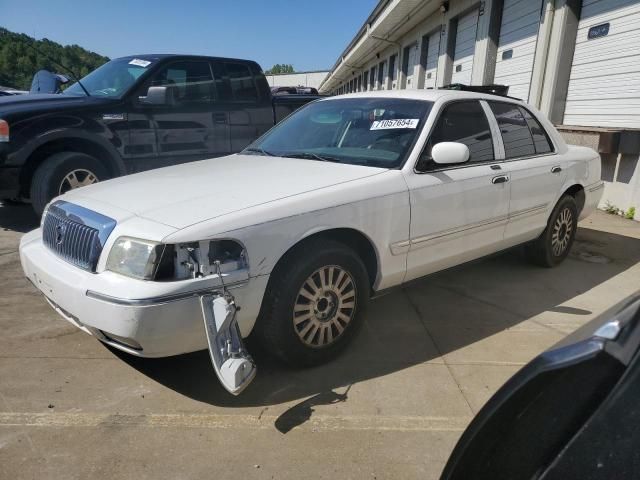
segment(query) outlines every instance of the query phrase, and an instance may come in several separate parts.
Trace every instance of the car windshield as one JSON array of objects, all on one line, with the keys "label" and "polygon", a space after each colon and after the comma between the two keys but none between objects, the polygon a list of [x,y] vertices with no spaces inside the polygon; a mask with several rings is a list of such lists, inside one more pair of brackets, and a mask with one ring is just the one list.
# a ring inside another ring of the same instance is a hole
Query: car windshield
[{"label": "car windshield", "polygon": [[416,100],[385,98],[346,98],[314,102],[297,111],[247,148],[243,153],[261,155],[269,155],[335,162],[389,168],[397,168],[402,164],[432,107],[432,102]]},{"label": "car windshield", "polygon": [[[126,92],[147,69],[153,63],[148,60],[132,58],[124,58],[110,61],[98,68],[81,79],[82,84],[91,96],[110,97],[119,97]],[[81,86],[76,82],[62,92],[67,95],[84,96],[86,95]]]}]

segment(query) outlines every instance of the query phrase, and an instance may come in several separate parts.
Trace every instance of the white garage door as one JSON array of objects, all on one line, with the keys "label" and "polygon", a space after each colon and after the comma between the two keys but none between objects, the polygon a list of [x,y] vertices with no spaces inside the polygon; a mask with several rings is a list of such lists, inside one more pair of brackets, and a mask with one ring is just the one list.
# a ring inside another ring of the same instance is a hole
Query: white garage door
[{"label": "white garage door", "polygon": [[460,17],[458,20],[455,43],[453,69],[451,83],[455,83],[470,84],[475,50],[476,39],[478,19],[478,8]]},{"label": "white garage door", "polygon": [[416,72],[416,66],[418,62],[419,58],[418,51],[418,45],[416,44],[408,48],[408,57],[406,75],[406,88],[409,89],[416,88],[415,81],[417,77]]},{"label": "white garage door", "polygon": [[640,128],[640,3],[636,0],[584,0],[577,34],[576,45],[571,72],[564,120],[564,124],[571,125]]},{"label": "white garage door", "polygon": [[509,95],[528,101],[538,33],[542,9],[542,0],[505,0],[503,10],[497,54],[494,83],[510,86]]},{"label": "white garage door", "polygon": [[440,45],[441,33],[439,29],[428,37],[427,54],[425,69],[425,74],[424,89],[432,89],[436,87],[437,71]]}]

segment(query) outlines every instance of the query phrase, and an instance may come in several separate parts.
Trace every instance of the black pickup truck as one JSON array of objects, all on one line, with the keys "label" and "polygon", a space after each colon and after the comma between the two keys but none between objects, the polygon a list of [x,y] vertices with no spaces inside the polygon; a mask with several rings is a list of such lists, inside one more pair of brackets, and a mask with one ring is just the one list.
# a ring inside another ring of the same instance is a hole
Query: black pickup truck
[{"label": "black pickup truck", "polygon": [[111,60],[59,94],[33,94],[0,98],[0,199],[30,199],[36,212],[41,212],[50,199],[68,190],[117,176],[163,166],[221,156],[239,151],[294,110],[319,97],[311,95],[291,95],[272,98],[267,80],[258,64],[248,60],[180,55],[139,55]]}]

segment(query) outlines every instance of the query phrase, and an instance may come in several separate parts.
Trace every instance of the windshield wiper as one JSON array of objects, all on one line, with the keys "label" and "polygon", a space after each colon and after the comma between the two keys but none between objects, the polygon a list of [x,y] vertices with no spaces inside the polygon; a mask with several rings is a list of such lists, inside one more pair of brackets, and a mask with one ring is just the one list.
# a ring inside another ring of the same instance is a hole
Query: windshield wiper
[{"label": "windshield wiper", "polygon": [[309,152],[301,152],[297,153],[293,153],[280,155],[283,157],[291,158],[310,159],[322,161],[326,162],[341,163],[342,161],[336,157],[326,156],[322,156],[315,153]]},{"label": "windshield wiper", "polygon": [[276,156],[275,154],[267,151],[262,148],[258,147],[250,147],[245,149],[244,148],[243,152],[250,152],[259,153],[266,156]]}]

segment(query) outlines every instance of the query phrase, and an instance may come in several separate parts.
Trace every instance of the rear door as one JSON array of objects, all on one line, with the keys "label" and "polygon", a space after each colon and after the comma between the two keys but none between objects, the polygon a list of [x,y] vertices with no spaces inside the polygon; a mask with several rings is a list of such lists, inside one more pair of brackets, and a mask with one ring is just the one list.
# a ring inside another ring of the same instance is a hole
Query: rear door
[{"label": "rear door", "polygon": [[505,241],[515,243],[535,237],[545,228],[549,214],[566,179],[566,172],[559,155],[555,154],[552,142],[542,126],[528,110],[516,104],[490,101],[489,106],[494,115],[499,127],[505,152],[505,168],[509,174],[511,186],[511,196],[509,212],[509,221],[505,231]]},{"label": "rear door", "polygon": [[[274,120],[273,108],[266,79],[249,64],[228,60],[216,60],[214,64],[214,73],[218,95],[217,106],[227,114],[230,143],[229,142],[230,153],[236,153],[243,149],[273,126]],[[261,85],[262,81],[266,85]]]},{"label": "rear door", "polygon": [[150,116],[155,126],[158,158],[158,166],[185,162],[218,156],[228,153],[228,130],[225,124],[214,122],[214,102],[216,93],[211,69],[208,59],[200,60],[181,60],[169,63],[156,74],[151,81],[151,86],[165,86],[169,88],[170,104],[148,107]]},{"label": "rear door", "polygon": [[[510,184],[496,152],[490,125],[484,108],[478,100],[452,101],[442,108],[422,155],[428,165],[423,173],[411,172],[406,176],[410,191],[411,207],[410,246],[407,262],[407,281],[493,252],[500,249],[508,214]],[[457,165],[440,165],[429,160],[432,146],[444,141],[465,143],[471,152],[469,162]]]}]

